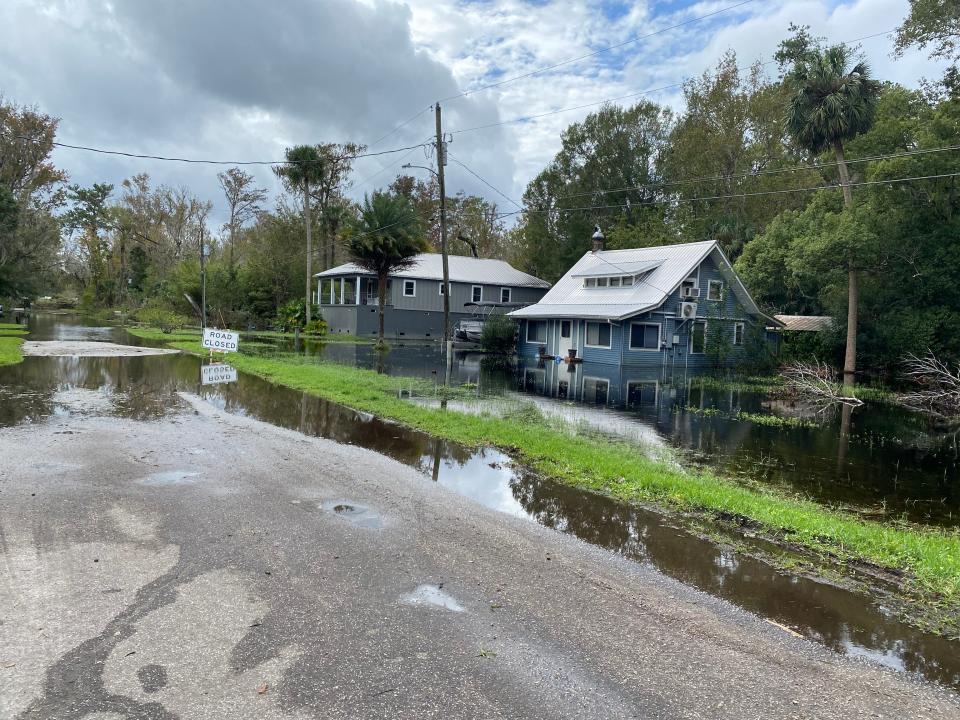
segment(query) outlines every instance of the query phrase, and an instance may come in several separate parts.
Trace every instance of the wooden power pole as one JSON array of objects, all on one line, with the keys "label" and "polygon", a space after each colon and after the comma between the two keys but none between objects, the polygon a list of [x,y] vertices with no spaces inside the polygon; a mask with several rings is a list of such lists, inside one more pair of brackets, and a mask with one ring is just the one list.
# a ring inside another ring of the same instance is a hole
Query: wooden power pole
[{"label": "wooden power pole", "polygon": [[439,187],[441,252],[442,256],[443,291],[444,323],[443,339],[446,344],[447,360],[448,367],[451,362],[451,347],[452,343],[450,323],[450,297],[449,266],[447,248],[446,212],[444,168],[446,164],[446,145],[443,139],[441,119],[441,107],[438,101],[435,105],[436,129],[436,147],[437,171]]}]

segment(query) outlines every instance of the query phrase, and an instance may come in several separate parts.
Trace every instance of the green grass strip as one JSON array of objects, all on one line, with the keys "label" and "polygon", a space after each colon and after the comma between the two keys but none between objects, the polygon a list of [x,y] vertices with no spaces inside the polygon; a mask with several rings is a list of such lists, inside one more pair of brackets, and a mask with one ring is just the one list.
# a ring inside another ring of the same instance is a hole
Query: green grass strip
[{"label": "green grass strip", "polygon": [[[928,600],[960,606],[960,532],[893,525],[867,520],[772,490],[745,487],[709,473],[684,470],[646,457],[636,446],[611,439],[581,436],[525,418],[502,418],[423,407],[398,397],[398,391],[421,381],[384,375],[368,370],[292,356],[255,357],[239,353],[229,356],[231,365],[274,383],[300,390],[470,446],[497,446],[537,471],[562,482],[606,494],[629,502],[650,502],[678,510],[695,510],[747,518],[799,545],[844,560],[863,560],[907,573],[907,588]],[[186,352],[201,353],[198,343],[172,343]]]},{"label": "green grass strip", "polygon": [[9,323],[0,323],[0,366],[16,364],[23,360],[23,356],[21,347],[23,342],[22,337],[28,334],[28,331],[21,325]]}]

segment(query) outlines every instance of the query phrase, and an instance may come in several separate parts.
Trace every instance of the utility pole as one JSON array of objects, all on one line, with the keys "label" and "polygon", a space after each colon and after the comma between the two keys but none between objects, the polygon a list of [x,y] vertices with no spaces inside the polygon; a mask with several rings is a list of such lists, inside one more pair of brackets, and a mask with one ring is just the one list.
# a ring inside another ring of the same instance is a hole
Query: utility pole
[{"label": "utility pole", "polygon": [[199,237],[200,241],[200,262],[201,284],[201,313],[202,329],[205,329],[207,324],[206,299],[206,289],[205,260],[206,252],[204,232],[204,226],[201,222]]},{"label": "utility pole", "polygon": [[439,187],[441,251],[442,256],[444,321],[444,334],[445,348],[447,355],[447,366],[449,370],[452,361],[452,343],[450,323],[450,299],[449,266],[447,248],[446,212],[444,168],[446,164],[446,144],[443,139],[441,119],[441,107],[438,101],[435,105],[436,129],[436,147],[437,171]]}]

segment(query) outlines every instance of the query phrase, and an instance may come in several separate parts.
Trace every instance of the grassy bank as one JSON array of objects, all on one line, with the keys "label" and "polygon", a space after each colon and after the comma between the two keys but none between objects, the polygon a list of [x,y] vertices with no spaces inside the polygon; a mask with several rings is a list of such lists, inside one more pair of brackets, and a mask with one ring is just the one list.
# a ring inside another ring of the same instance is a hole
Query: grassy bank
[{"label": "grassy bank", "polygon": [[[565,483],[607,494],[624,501],[650,503],[674,510],[701,513],[730,524],[731,520],[757,532],[806,549],[834,562],[866,562],[902,573],[904,591],[955,616],[960,605],[960,533],[885,524],[863,519],[799,498],[757,488],[748,488],[711,474],[688,471],[649,459],[635,446],[614,440],[583,437],[526,417],[504,418],[460,413],[419,406],[400,398],[397,390],[409,388],[411,379],[385,376],[372,371],[291,356],[256,357],[240,353],[228,358],[236,368],[275,383],[300,390],[471,446],[494,445],[541,473]],[[192,353],[201,351],[197,342],[172,342],[174,346]]]},{"label": "grassy bank", "polygon": [[23,358],[21,348],[23,341],[23,336],[28,334],[23,326],[9,323],[0,323],[0,366],[15,364],[21,362]]}]

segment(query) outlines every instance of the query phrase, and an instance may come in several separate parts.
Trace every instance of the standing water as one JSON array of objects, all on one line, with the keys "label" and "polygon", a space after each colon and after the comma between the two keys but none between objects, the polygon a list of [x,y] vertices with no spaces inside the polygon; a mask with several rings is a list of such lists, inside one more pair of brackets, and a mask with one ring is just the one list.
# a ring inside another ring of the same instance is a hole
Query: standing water
[{"label": "standing water", "polygon": [[[201,360],[190,355],[126,358],[27,358],[20,364],[0,369],[0,425],[41,422],[50,416],[92,411],[90,402],[76,403],[77,394],[96,393],[101,402],[92,404],[98,414],[114,414],[149,421],[162,418],[178,406],[177,391],[195,392],[227,412],[247,415],[272,424],[374,450],[420,470],[429,479],[499,511],[530,519],[652,566],[699,589],[725,599],[841,653],[864,657],[900,671],[912,672],[960,691],[960,643],[906,626],[869,598],[829,584],[783,573],[765,563],[675,527],[661,515],[539,478],[512,464],[509,458],[496,450],[466,448],[243,374],[232,385],[200,386]],[[668,411],[655,402],[657,420],[652,423],[671,442],[692,452],[695,445],[703,458],[733,456],[736,448],[763,444],[758,440],[747,442],[754,429],[733,430],[740,421],[726,417],[729,426],[714,427],[718,415]],[[139,345],[120,328],[87,327],[70,318],[32,317],[30,340],[99,340]],[[634,414],[625,402],[620,409],[603,411],[620,413],[631,422],[640,422],[646,410]],[[499,386],[498,394],[523,387],[508,380],[491,381],[475,378]],[[605,392],[603,407],[609,404],[610,385]],[[598,393],[595,379],[586,385]],[[671,397],[669,388],[658,391]]]}]

